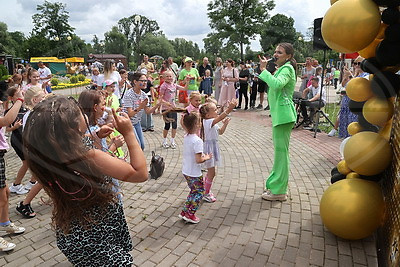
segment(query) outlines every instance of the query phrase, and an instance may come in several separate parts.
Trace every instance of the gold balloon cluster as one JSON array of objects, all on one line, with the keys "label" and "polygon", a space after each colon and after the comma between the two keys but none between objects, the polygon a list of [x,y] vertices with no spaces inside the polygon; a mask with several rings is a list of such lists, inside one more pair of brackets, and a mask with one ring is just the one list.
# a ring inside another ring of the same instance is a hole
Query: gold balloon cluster
[{"label": "gold balloon cluster", "polygon": [[[363,111],[359,113],[359,122],[354,122],[349,125],[347,130],[351,136],[344,145],[343,158],[332,171],[332,184],[324,193],[320,203],[320,212],[323,223],[331,232],[340,237],[354,240],[364,238],[372,234],[383,221],[384,215],[384,200],[379,186],[376,182],[381,179],[381,174],[390,164],[392,160],[392,149],[389,142],[392,123],[392,117],[394,113],[393,94],[389,95],[376,90],[379,80],[371,81],[362,77],[352,79],[346,86],[347,96],[361,106]],[[325,15],[322,22],[322,34],[325,42],[332,49],[342,53],[350,53],[357,52],[369,60],[375,56],[378,47],[385,38],[385,29],[389,26],[381,22],[381,9],[373,0],[331,0],[332,5]],[[386,72],[395,72],[399,69],[393,66],[391,69],[379,70],[373,74],[377,76],[393,77],[393,73]],[[392,84],[397,84],[395,76]],[[381,64],[380,68],[386,67]]]}]

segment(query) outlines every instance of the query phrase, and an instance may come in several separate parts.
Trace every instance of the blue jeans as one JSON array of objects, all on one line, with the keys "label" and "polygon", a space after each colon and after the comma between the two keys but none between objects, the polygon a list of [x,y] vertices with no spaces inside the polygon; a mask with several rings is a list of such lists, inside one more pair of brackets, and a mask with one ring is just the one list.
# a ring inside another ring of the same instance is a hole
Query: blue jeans
[{"label": "blue jeans", "polygon": [[152,116],[151,112],[150,114],[146,114],[146,112],[143,112],[140,123],[143,129],[147,131],[147,130],[155,128],[154,127],[154,125]]},{"label": "blue jeans", "polygon": [[139,144],[140,145],[142,150],[144,150],[144,138],[142,130],[141,123],[139,122],[134,125],[133,124],[135,135]]}]

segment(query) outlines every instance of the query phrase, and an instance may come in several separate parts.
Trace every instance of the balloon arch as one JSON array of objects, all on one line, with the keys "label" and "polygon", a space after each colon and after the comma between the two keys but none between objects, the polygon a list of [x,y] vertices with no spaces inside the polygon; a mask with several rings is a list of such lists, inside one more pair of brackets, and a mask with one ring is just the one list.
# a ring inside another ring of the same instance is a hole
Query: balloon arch
[{"label": "balloon arch", "polygon": [[400,77],[397,73],[400,69],[400,0],[331,0],[331,6],[324,16],[322,23],[322,36],[327,45],[337,52],[346,53],[358,52],[365,59],[361,64],[362,70],[371,74],[366,78],[354,78],[346,85],[346,91],[353,104],[350,110],[358,115],[358,122],[351,123],[348,127],[348,131],[352,136],[344,140],[340,149],[343,158],[332,171],[331,185],[324,193],[320,202],[320,212],[323,223],[334,234],[345,239],[356,240],[370,236],[379,228],[378,234],[380,263],[387,266],[400,266],[400,154],[400,101],[397,97],[400,87]]}]

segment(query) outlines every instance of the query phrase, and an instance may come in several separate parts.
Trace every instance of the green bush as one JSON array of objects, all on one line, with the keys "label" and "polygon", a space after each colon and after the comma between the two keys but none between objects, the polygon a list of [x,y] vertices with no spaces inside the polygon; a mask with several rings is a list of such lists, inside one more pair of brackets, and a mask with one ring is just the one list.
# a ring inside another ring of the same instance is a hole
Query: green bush
[{"label": "green bush", "polygon": [[9,75],[8,71],[4,65],[0,64],[0,81],[8,79],[8,75]]},{"label": "green bush", "polygon": [[77,75],[78,82],[79,81],[85,81],[85,76],[82,74],[81,74]]},{"label": "green bush", "polygon": [[71,77],[70,78],[70,83],[74,84],[78,82],[78,77],[77,76],[73,76]]},{"label": "green bush", "polygon": [[50,80],[52,86],[57,86],[59,84],[59,80],[56,78],[52,78],[51,81]]},{"label": "green bush", "polygon": [[66,77],[69,78],[73,75],[70,74],[66,74]]}]

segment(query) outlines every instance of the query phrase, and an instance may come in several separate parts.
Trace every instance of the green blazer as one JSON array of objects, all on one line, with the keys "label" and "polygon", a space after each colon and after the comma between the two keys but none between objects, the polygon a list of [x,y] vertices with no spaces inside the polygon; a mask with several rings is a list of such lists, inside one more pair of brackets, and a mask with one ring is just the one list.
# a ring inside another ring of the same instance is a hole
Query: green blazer
[{"label": "green blazer", "polygon": [[269,85],[268,94],[268,100],[270,107],[272,122],[273,127],[284,124],[294,122],[296,121],[297,114],[296,113],[293,101],[293,95],[296,82],[296,76],[295,71],[292,65],[288,62],[283,65],[272,75],[269,71],[265,70],[258,77]]}]

